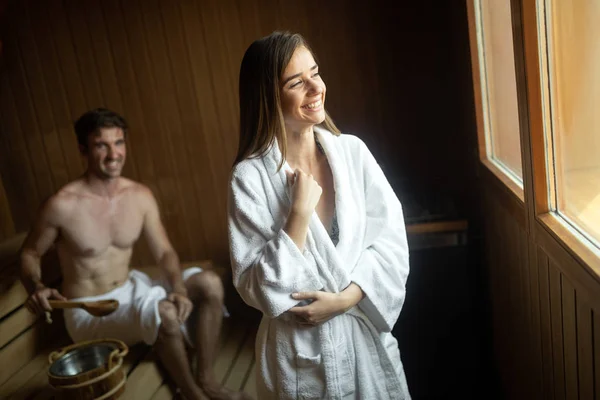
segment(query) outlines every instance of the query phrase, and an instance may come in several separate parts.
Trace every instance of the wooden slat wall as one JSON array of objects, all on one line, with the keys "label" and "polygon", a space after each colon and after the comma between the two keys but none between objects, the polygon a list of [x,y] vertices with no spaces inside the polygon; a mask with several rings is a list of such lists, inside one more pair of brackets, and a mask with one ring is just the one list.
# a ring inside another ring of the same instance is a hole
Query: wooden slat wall
[{"label": "wooden slat wall", "polygon": [[[523,213],[519,219],[515,214],[521,211],[517,206],[509,211],[503,203],[509,199],[503,198],[500,202],[495,194],[497,187],[489,187],[484,194],[484,212],[487,217],[485,226],[486,264],[489,270],[489,277],[490,293],[492,304],[492,321],[494,336],[494,348],[504,388],[510,389],[510,383],[529,379],[528,374],[523,377],[526,367],[522,362],[520,355],[528,351],[528,346],[521,340],[526,337],[525,332],[529,311],[526,307],[524,286],[528,281],[523,278],[523,272],[527,263],[527,253],[523,254],[521,243],[527,243],[527,239],[523,224],[525,220]],[[512,393],[508,393],[507,398],[513,399]]]},{"label": "wooden slat wall", "polygon": [[536,224],[531,235],[525,227],[525,210],[514,202],[509,202],[504,190],[489,177],[485,181],[484,211],[486,216],[486,258],[489,271],[490,292],[492,301],[495,353],[507,399],[590,399],[600,397],[600,283],[593,277],[566,252],[558,247],[549,234]]},{"label": "wooden slat wall", "polygon": [[[124,174],[148,185],[158,198],[166,228],[181,258],[228,260],[225,209],[230,168],[237,147],[238,123],[237,77],[243,52],[253,40],[280,28],[303,33],[317,54],[328,89],[328,109],[343,131],[357,134],[367,142],[399,192],[408,176],[416,182],[434,182],[437,190],[446,189],[466,194],[464,173],[469,167],[458,154],[462,132],[451,120],[456,119],[454,96],[456,90],[448,67],[453,58],[448,12],[456,14],[453,6],[403,3],[390,8],[384,0],[369,2],[328,1],[317,4],[302,1],[250,0],[10,0],[0,27],[0,35],[4,45],[0,63],[0,169],[6,200],[0,187],[0,236],[27,230],[39,204],[66,182],[80,175],[84,169],[71,124],[85,110],[104,105],[124,114],[130,122],[129,155]],[[153,262],[143,244],[132,261],[138,265]],[[9,208],[13,226],[3,218]],[[432,108],[440,118],[430,118]]]},{"label": "wooden slat wall", "polygon": [[14,224],[13,224],[10,206],[3,183],[0,176],[0,242],[1,242],[15,234]]}]

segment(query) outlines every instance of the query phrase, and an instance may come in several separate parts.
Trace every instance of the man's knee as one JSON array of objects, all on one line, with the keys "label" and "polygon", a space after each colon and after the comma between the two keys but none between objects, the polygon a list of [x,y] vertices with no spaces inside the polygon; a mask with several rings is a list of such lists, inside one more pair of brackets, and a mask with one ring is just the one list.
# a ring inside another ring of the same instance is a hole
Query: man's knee
[{"label": "man's knee", "polygon": [[178,334],[180,331],[180,323],[178,318],[176,306],[172,303],[166,300],[159,301],[158,308],[159,314],[161,318],[160,333],[170,335]]},{"label": "man's knee", "polygon": [[222,303],[224,299],[224,290],[221,278],[218,274],[213,271],[208,270],[191,276],[186,282],[186,284],[191,299],[194,300],[213,301]]}]

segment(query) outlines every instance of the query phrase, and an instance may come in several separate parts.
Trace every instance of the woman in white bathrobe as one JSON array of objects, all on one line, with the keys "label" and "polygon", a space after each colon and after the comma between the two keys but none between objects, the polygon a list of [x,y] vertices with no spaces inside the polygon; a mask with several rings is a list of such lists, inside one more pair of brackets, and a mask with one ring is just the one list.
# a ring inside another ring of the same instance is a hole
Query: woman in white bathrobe
[{"label": "woman in white bathrobe", "polygon": [[409,270],[407,241],[401,205],[377,163],[363,142],[355,136],[340,134],[324,109],[326,89],[311,51],[301,35],[276,32],[253,43],[246,52],[242,62],[239,81],[241,122],[239,148],[230,183],[228,221],[234,285],[246,303],[263,313],[256,344],[258,399],[410,399],[396,339],[390,333],[400,313],[405,297],[405,285]]}]

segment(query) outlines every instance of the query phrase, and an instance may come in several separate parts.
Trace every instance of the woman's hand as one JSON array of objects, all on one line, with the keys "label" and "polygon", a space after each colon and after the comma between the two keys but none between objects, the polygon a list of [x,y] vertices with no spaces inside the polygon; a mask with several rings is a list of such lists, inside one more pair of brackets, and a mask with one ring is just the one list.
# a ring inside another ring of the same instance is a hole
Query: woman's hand
[{"label": "woman's hand", "polygon": [[291,294],[295,300],[312,300],[311,304],[304,306],[300,306],[294,307],[289,310],[302,324],[317,325],[325,322],[338,315],[342,314],[357,304],[365,296],[358,285],[351,283],[345,290],[339,293],[332,293],[320,291],[312,292],[303,292]]},{"label": "woman's hand", "polygon": [[322,189],[311,174],[307,174],[300,169],[296,169],[293,173],[286,171],[288,181],[292,188],[291,193],[291,208],[290,212],[306,218],[311,216],[314,211],[322,193]]},{"label": "woman's hand", "polygon": [[309,222],[322,193],[322,189],[314,179],[313,176],[305,173],[301,169],[296,169],[294,173],[286,171],[287,178],[291,188],[291,207],[284,229],[288,235],[302,253],[304,249]]}]

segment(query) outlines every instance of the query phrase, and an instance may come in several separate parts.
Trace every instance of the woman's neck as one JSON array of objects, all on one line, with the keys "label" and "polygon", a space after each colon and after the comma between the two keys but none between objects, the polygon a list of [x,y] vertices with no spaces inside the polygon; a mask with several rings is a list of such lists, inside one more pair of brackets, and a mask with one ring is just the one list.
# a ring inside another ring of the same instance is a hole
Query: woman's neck
[{"label": "woman's neck", "polygon": [[295,131],[287,127],[286,126],[287,142],[287,151],[286,158],[288,163],[292,169],[301,168],[305,173],[310,173],[317,165],[319,161],[319,152],[316,145],[312,126],[299,131]]}]

